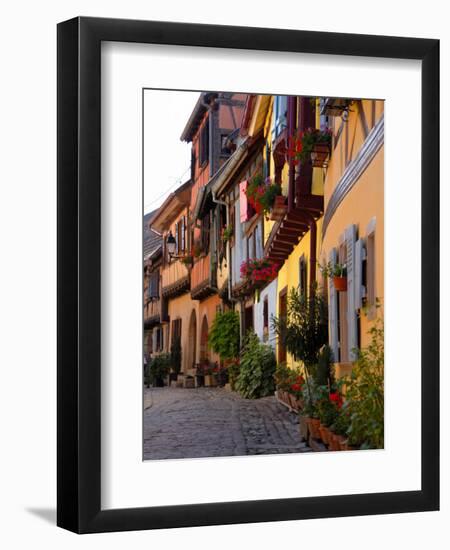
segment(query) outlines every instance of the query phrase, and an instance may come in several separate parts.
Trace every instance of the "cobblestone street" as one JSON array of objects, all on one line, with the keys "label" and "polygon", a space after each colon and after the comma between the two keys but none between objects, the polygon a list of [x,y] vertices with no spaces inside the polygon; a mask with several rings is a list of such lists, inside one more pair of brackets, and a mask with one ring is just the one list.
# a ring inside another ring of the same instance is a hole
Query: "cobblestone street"
[{"label": "cobblestone street", "polygon": [[300,437],[297,415],[291,413],[272,396],[255,400],[245,400],[235,393],[221,388],[199,388],[193,389],[171,388],[151,388],[144,391],[144,459],[187,458],[201,457],[308,452],[312,451]]}]

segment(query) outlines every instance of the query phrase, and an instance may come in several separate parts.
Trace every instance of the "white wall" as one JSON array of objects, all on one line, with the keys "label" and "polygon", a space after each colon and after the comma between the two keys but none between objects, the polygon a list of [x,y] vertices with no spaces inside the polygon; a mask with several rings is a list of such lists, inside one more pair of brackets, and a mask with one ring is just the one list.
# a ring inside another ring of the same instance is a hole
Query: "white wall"
[{"label": "white wall", "polygon": [[[30,2],[31,0],[5,4],[2,12],[0,104],[2,108],[0,180],[2,184],[0,207],[0,234],[2,238],[2,262],[0,296],[2,326],[0,404],[1,431],[0,510],[2,520],[1,543],[6,548],[25,548],[37,544],[48,549],[98,548],[99,544],[114,548],[151,546],[155,548],[210,548],[212,540],[216,549],[253,546],[263,549],[286,545],[324,549],[332,546],[368,550],[401,546],[411,550],[448,545],[448,525],[450,518],[449,467],[443,469],[442,512],[218,527],[77,537],[54,527],[56,448],[56,347],[56,263],[55,259],[56,241],[56,22],[78,15],[187,21],[272,27],[442,38],[442,128],[450,128],[450,41],[443,1],[429,0],[426,5],[416,0],[393,3],[387,0],[362,4],[353,0],[336,12],[336,1],[324,0],[319,4],[287,0],[280,9],[272,0],[261,0],[256,10],[252,3],[230,0],[225,11],[222,5],[205,1],[187,2],[170,0],[165,2],[78,0]],[[450,464],[449,429],[450,399],[443,393],[442,464]],[[450,166],[442,163],[442,205],[450,204]],[[442,251],[449,251],[450,218],[442,215]],[[442,311],[449,308],[449,288],[442,286]],[[443,391],[450,386],[449,368],[443,368],[441,382]],[[450,148],[449,131],[442,131],[442,152]],[[449,256],[442,254],[442,272],[449,273]],[[442,318],[443,335],[450,333],[450,322],[447,316]]]},{"label": "white wall", "polygon": [[276,335],[273,329],[271,320],[276,314],[277,283],[277,278],[261,291],[259,301],[254,306],[254,330],[262,342],[263,340],[263,326],[264,322],[263,313],[264,301],[267,296],[268,300],[269,320],[269,336],[267,342],[269,344],[275,349],[276,341]]}]

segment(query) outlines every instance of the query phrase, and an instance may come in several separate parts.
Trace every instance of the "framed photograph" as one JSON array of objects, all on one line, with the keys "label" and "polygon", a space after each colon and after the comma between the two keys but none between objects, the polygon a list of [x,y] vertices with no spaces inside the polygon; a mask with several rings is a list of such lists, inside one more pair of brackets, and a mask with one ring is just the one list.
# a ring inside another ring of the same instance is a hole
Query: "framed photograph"
[{"label": "framed photograph", "polygon": [[439,510],[439,40],[81,17],[58,24],[58,525],[78,533],[147,529]]}]

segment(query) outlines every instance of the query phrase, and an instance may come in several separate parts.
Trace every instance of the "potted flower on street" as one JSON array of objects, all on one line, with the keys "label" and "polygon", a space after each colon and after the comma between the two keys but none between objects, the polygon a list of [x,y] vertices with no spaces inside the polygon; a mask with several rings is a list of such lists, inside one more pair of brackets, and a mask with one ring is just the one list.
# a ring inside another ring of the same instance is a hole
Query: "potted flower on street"
[{"label": "potted flower on street", "polygon": [[335,290],[340,292],[347,291],[347,272],[345,264],[333,263],[329,262],[323,265],[318,265],[321,271],[323,276],[332,279]]}]

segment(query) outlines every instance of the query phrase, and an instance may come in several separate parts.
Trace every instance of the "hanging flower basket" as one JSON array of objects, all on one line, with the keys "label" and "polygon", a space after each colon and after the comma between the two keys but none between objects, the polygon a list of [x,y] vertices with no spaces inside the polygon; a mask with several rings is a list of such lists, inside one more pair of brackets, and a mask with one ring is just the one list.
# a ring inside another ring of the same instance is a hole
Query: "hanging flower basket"
[{"label": "hanging flower basket", "polygon": [[336,291],[342,292],[347,291],[347,277],[345,276],[334,276],[333,279],[333,284],[335,288]]},{"label": "hanging flower basket", "polygon": [[330,153],[330,143],[323,143],[319,142],[314,144],[312,148],[311,155],[312,167],[323,167],[327,166]]}]

